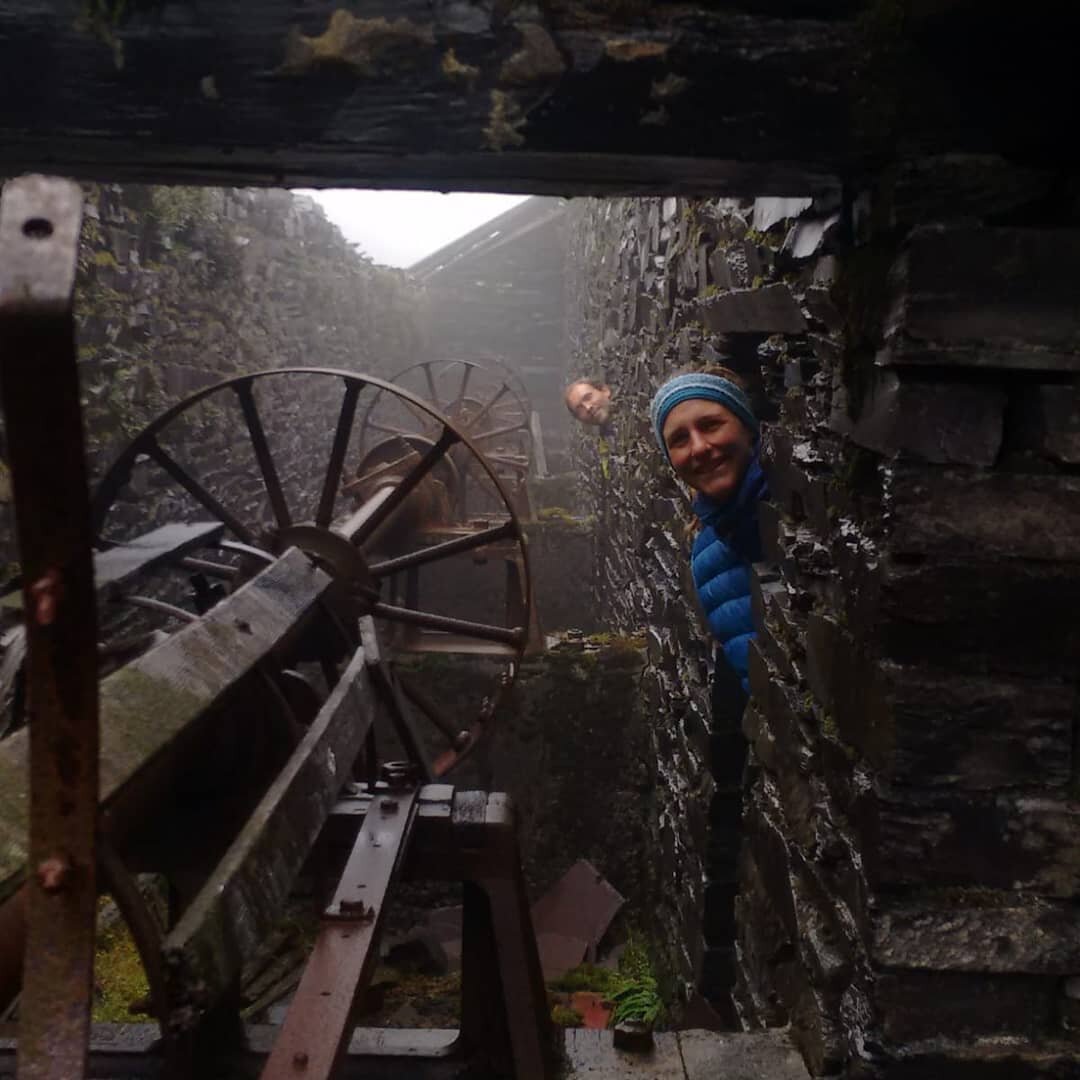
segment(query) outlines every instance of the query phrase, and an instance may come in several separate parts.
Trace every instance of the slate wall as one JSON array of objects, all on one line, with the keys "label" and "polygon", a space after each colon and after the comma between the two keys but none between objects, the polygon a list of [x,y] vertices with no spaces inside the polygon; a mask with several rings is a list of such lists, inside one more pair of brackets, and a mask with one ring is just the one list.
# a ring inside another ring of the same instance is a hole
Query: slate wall
[{"label": "slate wall", "polygon": [[[965,223],[932,225],[946,216],[923,175],[914,188],[893,180],[842,207],[808,200],[747,202],[636,200],[581,204],[577,251],[582,347],[573,369],[606,371],[621,407],[611,435],[578,441],[588,506],[599,518],[596,593],[616,626],[646,627],[658,766],[664,922],[689,971],[716,976],[711,993],[733,980],[740,1019],[748,1027],[789,1024],[814,1076],[1074,1076],[1078,983],[1077,620],[1077,426],[1080,361],[1073,284],[1080,269],[1075,231],[1047,227],[1046,207],[1024,207],[1023,183],[973,188]],[[752,703],[742,722],[750,748],[740,801],[733,771],[735,734],[707,722],[708,651],[685,581],[684,503],[662,466],[643,418],[650,392],[674,367],[717,354],[755,377],[760,404],[774,411],[763,440],[774,505],[761,514],[767,560],[755,569],[754,602],[760,637],[752,658]]]},{"label": "slate wall", "polygon": [[645,631],[650,656],[644,680],[654,719],[653,741],[660,777],[655,843],[663,855],[658,934],[670,946],[672,966],[729,1014],[734,971],[734,904],[745,741],[736,724],[714,725],[711,716],[712,645],[694,602],[687,559],[693,529],[689,501],[655,446],[646,417],[654,388],[675,370],[695,362],[721,360],[744,375],[761,418],[774,417],[786,382],[796,377],[796,365],[780,361],[782,334],[798,335],[803,355],[811,356],[801,299],[814,270],[802,247],[814,254],[836,222],[835,207],[817,207],[811,215],[818,231],[795,252],[789,216],[808,207],[808,200],[696,200],[668,199],[581,200],[572,204],[567,291],[572,300],[568,337],[574,344],[566,375],[600,374],[612,385],[615,407],[609,432],[577,428],[574,448],[583,477],[581,508],[596,521],[595,598],[603,619],[623,632]]}]

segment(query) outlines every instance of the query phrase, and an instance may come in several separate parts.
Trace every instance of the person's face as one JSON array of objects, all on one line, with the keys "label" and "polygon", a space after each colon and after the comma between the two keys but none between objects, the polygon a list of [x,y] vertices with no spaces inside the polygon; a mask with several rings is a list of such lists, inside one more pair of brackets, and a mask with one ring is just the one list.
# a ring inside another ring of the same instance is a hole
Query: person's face
[{"label": "person's face", "polygon": [[675,406],[667,416],[662,432],[671,463],[680,479],[695,490],[717,501],[725,501],[737,492],[753,451],[753,434],[728,408],[717,402],[699,399],[690,399]]},{"label": "person's face", "polygon": [[570,385],[566,393],[567,404],[574,417],[584,424],[602,425],[609,417],[611,406],[611,391],[609,386],[596,387],[589,383],[581,382]]}]

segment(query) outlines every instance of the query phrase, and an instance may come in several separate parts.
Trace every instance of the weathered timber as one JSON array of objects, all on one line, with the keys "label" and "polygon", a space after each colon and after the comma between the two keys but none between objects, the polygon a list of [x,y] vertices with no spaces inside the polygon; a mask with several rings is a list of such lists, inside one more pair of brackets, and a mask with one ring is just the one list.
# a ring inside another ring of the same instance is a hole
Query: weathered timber
[{"label": "weathered timber", "polygon": [[929,5],[894,17],[872,2],[813,6],[740,6],[552,3],[541,8],[481,3],[370,3],[354,8],[279,3],[83,5],[7,0],[0,4],[0,171],[45,168],[104,179],[275,184],[346,183],[549,191],[733,190],[788,194],[819,190],[837,175],[941,151],[997,152],[1023,159],[1075,160],[1075,149],[1046,126],[1029,122],[1047,99],[1075,100],[1077,73],[1053,18],[1041,19],[1026,9],[989,12],[964,5]]},{"label": "weathered timber", "polygon": [[374,721],[376,696],[368,675],[368,659],[360,648],[279,775],[265,794],[247,824],[162,945],[174,989],[172,999],[183,1009],[190,1005],[191,987],[198,987],[198,1009],[210,1007],[238,974],[243,958],[251,955],[279,916],[291,886],[329,814]]},{"label": "weathered timber", "polygon": [[[108,677],[101,685],[100,796],[108,805],[147,764],[216,703],[265,657],[291,639],[313,613],[332,580],[294,549],[205,616],[199,623],[186,627],[139,659]],[[7,897],[19,883],[24,871],[29,806],[26,779],[28,739],[25,729],[0,743],[0,897]]]},{"label": "weathered timber", "polygon": [[96,554],[94,560],[94,582],[97,589],[120,587],[139,575],[165,563],[175,560],[195,549],[215,542],[223,534],[224,526],[217,522],[190,524],[176,523],[163,526],[135,539]]}]

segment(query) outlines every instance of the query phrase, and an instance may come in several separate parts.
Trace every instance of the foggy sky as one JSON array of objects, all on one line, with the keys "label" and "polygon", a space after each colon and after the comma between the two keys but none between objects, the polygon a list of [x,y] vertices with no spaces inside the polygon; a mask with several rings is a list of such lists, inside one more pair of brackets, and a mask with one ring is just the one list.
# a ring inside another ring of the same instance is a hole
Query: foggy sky
[{"label": "foggy sky", "polygon": [[472,193],[439,193],[435,192],[328,189],[301,191],[319,202],[330,220],[340,228],[347,240],[359,243],[363,251],[379,263],[392,266],[407,267],[527,198],[528,196]]}]

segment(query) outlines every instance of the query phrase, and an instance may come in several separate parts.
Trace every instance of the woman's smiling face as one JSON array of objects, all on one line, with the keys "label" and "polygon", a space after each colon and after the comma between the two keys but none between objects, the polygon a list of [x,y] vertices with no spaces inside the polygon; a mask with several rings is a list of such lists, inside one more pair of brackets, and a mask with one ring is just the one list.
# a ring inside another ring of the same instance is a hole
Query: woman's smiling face
[{"label": "woman's smiling face", "polygon": [[734,413],[720,403],[702,399],[691,399],[676,404],[665,420],[662,433],[671,463],[677,474],[688,486],[718,502],[724,502],[736,494],[753,452],[754,435]]}]

